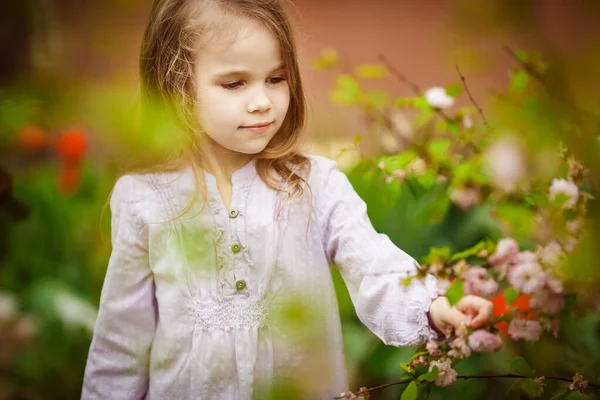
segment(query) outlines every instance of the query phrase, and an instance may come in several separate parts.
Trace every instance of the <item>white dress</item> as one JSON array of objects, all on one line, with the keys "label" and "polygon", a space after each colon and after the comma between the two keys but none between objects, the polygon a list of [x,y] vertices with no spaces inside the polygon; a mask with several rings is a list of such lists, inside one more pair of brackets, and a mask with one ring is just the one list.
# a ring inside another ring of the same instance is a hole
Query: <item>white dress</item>
[{"label": "white dress", "polygon": [[307,399],[330,399],[348,390],[338,307],[329,269],[331,263],[341,271],[360,320],[389,346],[415,345],[436,336],[425,314],[437,292],[436,278],[413,279],[407,288],[400,283],[403,278],[416,274],[417,262],[393,244],[386,235],[377,233],[367,217],[366,206],[333,161],[319,156],[310,156],[312,168],[304,196],[287,204],[277,217],[280,196],[261,181],[252,161],[233,174],[231,208],[225,209],[213,176],[205,172],[208,194],[208,204],[201,210],[201,201],[183,217],[177,218],[195,191],[192,172],[124,176],[118,180],[111,198],[113,248],[106,275],[83,384],[82,399],[263,399],[271,385],[298,384]]}]

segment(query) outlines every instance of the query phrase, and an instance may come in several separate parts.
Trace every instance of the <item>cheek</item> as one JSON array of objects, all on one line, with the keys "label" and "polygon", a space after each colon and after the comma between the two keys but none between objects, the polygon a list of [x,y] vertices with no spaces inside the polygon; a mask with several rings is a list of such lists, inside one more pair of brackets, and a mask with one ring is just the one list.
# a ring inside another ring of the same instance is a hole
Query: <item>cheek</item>
[{"label": "cheek", "polygon": [[232,110],[234,106],[235,100],[223,93],[222,91],[209,89],[201,93],[198,97],[198,112],[201,122],[207,127],[231,122],[234,116]]},{"label": "cheek", "polygon": [[286,88],[276,92],[274,96],[273,101],[276,105],[278,111],[283,113],[287,112],[288,107],[289,109],[290,99],[290,95],[289,88]]}]

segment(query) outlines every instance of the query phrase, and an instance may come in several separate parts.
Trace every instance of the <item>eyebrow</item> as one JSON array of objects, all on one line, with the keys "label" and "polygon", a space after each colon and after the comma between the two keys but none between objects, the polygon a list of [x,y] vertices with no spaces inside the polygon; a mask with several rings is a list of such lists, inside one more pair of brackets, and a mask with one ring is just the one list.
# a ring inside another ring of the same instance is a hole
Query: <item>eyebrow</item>
[{"label": "eyebrow", "polygon": [[[239,69],[241,70],[232,70],[221,73],[218,74],[214,76],[215,79],[219,79],[249,75],[251,74],[249,70]],[[285,64],[280,64],[280,65],[271,71],[270,73],[272,73],[276,72],[285,68]]]}]

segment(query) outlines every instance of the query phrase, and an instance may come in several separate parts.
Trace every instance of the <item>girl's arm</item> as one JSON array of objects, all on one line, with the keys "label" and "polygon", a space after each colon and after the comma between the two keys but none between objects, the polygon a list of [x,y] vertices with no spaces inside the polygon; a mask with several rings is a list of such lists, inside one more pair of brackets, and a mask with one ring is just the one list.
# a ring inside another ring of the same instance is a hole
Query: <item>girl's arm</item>
[{"label": "girl's arm", "polygon": [[116,183],[110,202],[112,217],[112,251],[101,296],[98,316],[88,357],[83,384],[82,399],[143,399],[148,389],[148,375],[149,353],[155,329],[157,308],[154,293],[153,277],[149,267],[147,229],[136,214],[135,209],[139,204],[135,197],[140,198],[139,183],[134,177],[124,176]]},{"label": "girl's arm", "polygon": [[329,261],[334,263],[339,269],[346,284],[360,320],[386,344],[397,346],[415,345],[437,336],[428,321],[427,313],[434,298],[438,295],[435,277],[429,275],[423,280],[413,278],[407,286],[402,283],[405,278],[415,275],[417,271],[417,264],[415,260],[392,243],[388,236],[375,231],[368,217],[365,202],[357,195],[346,176],[339,170],[334,162],[322,157],[315,157],[314,172],[316,179],[315,209],[322,231],[322,239]]}]

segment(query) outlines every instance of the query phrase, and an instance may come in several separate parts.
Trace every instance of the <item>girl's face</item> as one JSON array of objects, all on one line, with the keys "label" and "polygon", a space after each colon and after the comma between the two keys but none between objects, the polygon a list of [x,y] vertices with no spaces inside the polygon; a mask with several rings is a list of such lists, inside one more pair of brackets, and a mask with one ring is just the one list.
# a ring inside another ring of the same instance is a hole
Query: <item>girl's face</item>
[{"label": "girl's face", "polygon": [[234,38],[228,37],[221,38],[200,50],[196,66],[198,116],[205,132],[227,153],[233,152],[242,158],[261,152],[280,128],[288,110],[290,95],[282,60],[280,44],[276,36],[258,23],[250,20],[242,20],[238,25],[238,30]]}]

